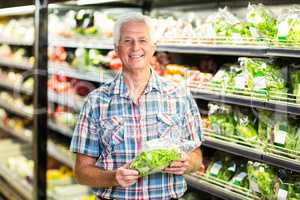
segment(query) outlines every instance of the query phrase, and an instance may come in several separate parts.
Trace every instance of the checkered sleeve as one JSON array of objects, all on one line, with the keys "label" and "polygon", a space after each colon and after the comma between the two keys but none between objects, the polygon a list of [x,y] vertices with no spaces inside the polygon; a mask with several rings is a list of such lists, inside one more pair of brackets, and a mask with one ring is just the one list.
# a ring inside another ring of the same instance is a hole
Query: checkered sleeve
[{"label": "checkered sleeve", "polygon": [[99,127],[99,123],[97,123],[97,116],[95,108],[96,107],[95,102],[94,104],[90,95],[86,100],[80,113],[78,117],[78,119],[72,138],[70,146],[70,151],[83,154],[94,157],[98,157],[100,154],[101,150],[99,144],[99,133],[98,135]]},{"label": "checkered sleeve", "polygon": [[194,98],[192,96],[188,91],[187,99],[187,103],[186,105],[187,107],[185,115],[185,123],[184,123],[186,131],[187,131],[188,135],[188,139],[193,140],[198,143],[198,142],[203,141],[204,138],[203,133],[201,122],[201,116],[197,105]]}]

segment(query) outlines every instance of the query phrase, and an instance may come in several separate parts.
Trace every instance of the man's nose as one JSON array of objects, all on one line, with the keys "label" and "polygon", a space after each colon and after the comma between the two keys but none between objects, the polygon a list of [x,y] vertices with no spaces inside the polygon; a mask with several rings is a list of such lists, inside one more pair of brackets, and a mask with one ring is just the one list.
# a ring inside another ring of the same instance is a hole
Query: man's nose
[{"label": "man's nose", "polygon": [[139,48],[139,42],[137,41],[133,41],[132,46],[133,50],[138,50]]}]

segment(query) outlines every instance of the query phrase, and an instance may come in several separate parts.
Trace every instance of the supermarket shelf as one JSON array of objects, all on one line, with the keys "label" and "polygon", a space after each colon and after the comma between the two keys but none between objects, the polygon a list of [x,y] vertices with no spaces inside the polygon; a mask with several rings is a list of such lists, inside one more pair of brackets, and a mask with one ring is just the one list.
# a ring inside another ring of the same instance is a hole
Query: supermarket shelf
[{"label": "supermarket shelf", "polygon": [[[158,43],[157,51],[165,51],[177,53],[190,53],[220,55],[243,56],[274,57],[272,56],[287,57],[300,57],[300,50],[298,49],[279,48],[273,47],[249,45],[250,44],[244,45],[229,45],[223,44],[217,45],[209,44],[187,44],[185,39],[182,44],[168,43],[162,41]],[[89,37],[91,38],[83,37],[67,38],[52,36],[49,42],[49,46],[61,46],[73,48],[90,48],[103,49],[110,50],[114,48],[111,40],[100,39],[95,37]]]},{"label": "supermarket shelf", "polygon": [[222,185],[217,185],[211,182],[209,182],[203,178],[194,176],[195,175],[185,175],[185,178],[187,182],[191,187],[196,189],[199,190],[207,192],[213,195],[223,199],[230,200],[251,200],[258,199],[258,198],[249,193],[248,194],[238,193],[234,191],[229,190],[226,186]]},{"label": "supermarket shelf", "polygon": [[9,16],[20,15],[33,14],[35,9],[35,6],[33,5],[29,5],[25,6],[18,6],[7,8],[1,8],[0,11],[0,16]]},{"label": "supermarket shelf", "polygon": [[[22,63],[13,61],[8,59],[2,58],[0,58],[0,65],[1,67],[4,66],[6,67],[19,69],[26,70],[31,70],[33,69],[33,65],[28,63]],[[1,40],[0,42],[1,44]]]},{"label": "supermarket shelf", "polygon": [[[17,192],[16,194],[16,190],[10,186],[10,184],[1,177],[0,178],[0,193],[4,196],[5,196],[6,199],[11,200],[24,200],[24,197],[20,196]],[[0,198],[2,200],[4,200],[1,197]]]},{"label": "supermarket shelf", "polygon": [[[25,181],[27,180],[21,180],[14,174],[10,172],[12,171],[7,170],[7,168],[1,164],[0,165],[0,177],[2,177],[2,179],[10,185],[14,192],[15,194],[16,190],[20,196],[22,196],[21,200],[31,200],[32,198],[32,187]],[[5,189],[9,189],[9,186],[8,188]],[[0,187],[2,187],[1,185]],[[11,199],[13,199],[12,197]]]},{"label": "supermarket shelf", "polygon": [[18,115],[24,117],[28,118],[32,118],[33,116],[33,114],[25,111],[12,105],[10,105],[6,102],[1,99],[0,100],[0,107],[5,109],[6,110],[10,112]]},{"label": "supermarket shelf", "polygon": [[76,111],[80,111],[83,105],[83,100],[75,97],[74,95],[64,94],[57,94],[53,92],[48,91],[48,101],[60,104],[61,105],[67,106],[76,110]]},{"label": "supermarket shelf", "polygon": [[49,62],[49,66],[48,71],[49,74],[57,74],[74,78],[78,78],[77,79],[90,81],[103,83],[108,81],[112,80],[112,73],[109,72],[109,70],[103,70],[99,71],[99,74],[98,74],[94,72],[90,72],[73,69],[72,69],[64,64],[54,63]]},{"label": "supermarket shelf", "polygon": [[220,92],[215,92],[207,90],[193,89],[192,88],[192,93],[194,97],[193,98],[206,100],[238,105],[250,107],[264,109],[273,111],[277,112],[294,114],[295,115],[300,115],[300,105],[293,103],[271,100],[268,101],[263,99],[256,98],[251,96],[247,96],[230,94],[223,94]]},{"label": "supermarket shelf", "polygon": [[2,39],[4,38],[0,39],[0,44],[14,45],[19,46],[31,46],[33,45],[33,41],[22,41],[18,40],[6,39]]},{"label": "supermarket shelf", "polygon": [[62,127],[49,120],[48,121],[48,127],[53,130],[62,134],[68,137],[72,137],[73,133],[72,130],[64,127]]},{"label": "supermarket shelf", "polygon": [[217,135],[214,136],[220,138],[216,138],[212,137],[213,134],[208,133],[208,131],[204,129],[205,133],[205,141],[203,141],[202,145],[222,151],[226,152],[243,157],[262,162],[271,164],[271,165],[291,170],[300,173],[300,161],[296,158],[300,158],[299,156],[294,156],[291,154],[286,154],[282,151],[277,151],[277,153],[274,153],[262,145],[256,144],[250,144],[246,142],[243,142],[239,140],[230,139],[229,137],[224,137]]},{"label": "supermarket shelf", "polygon": [[113,47],[113,42],[108,40],[102,40],[96,37],[92,37],[88,38],[89,37],[68,38],[59,37],[55,36],[56,37],[50,37],[49,42],[49,46],[60,46],[72,48],[91,48],[111,50],[115,47]]},{"label": "supermarket shelf", "polygon": [[268,48],[267,55],[269,57],[276,57],[274,56],[283,57],[292,57],[299,58],[300,56],[300,50],[298,49],[279,48],[270,48],[269,50]]},{"label": "supermarket shelf", "polygon": [[16,138],[20,139],[20,140],[25,142],[27,143],[31,143],[31,137],[27,136],[23,135],[25,134],[18,133],[20,134],[16,133],[16,131],[12,129],[7,127],[1,123],[0,124],[0,129],[9,134],[15,137]]},{"label": "supermarket shelf", "polygon": [[1,80],[0,83],[0,87],[13,91],[15,94],[15,92],[17,93],[21,93],[29,95],[32,95],[33,93],[33,91],[29,89],[25,88],[21,86],[20,87],[17,85],[12,85],[11,83],[7,82],[4,81],[6,80]]},{"label": "supermarket shelf", "polygon": [[195,45],[183,44],[179,45],[171,44],[173,45],[158,44],[157,51],[165,51],[177,53],[207,54],[218,55],[226,55],[253,56],[265,57],[269,56],[266,53],[266,48],[262,47],[248,47],[238,46],[236,47],[232,46],[202,45]]},{"label": "supermarket shelf", "polygon": [[217,139],[209,136],[205,136],[205,140],[202,143],[202,145],[222,151],[224,151],[233,154],[248,158],[253,160],[262,161],[262,154],[263,154],[262,150],[261,150],[254,148],[245,146],[231,142],[222,140],[221,139]]},{"label": "supermarket shelf", "polygon": [[[70,167],[72,167],[74,166],[74,162],[67,158],[62,155],[62,154],[58,149],[55,144],[51,143],[53,142],[48,141],[47,146],[48,151],[49,155],[53,157],[59,161],[65,164]],[[8,128],[1,124],[0,125],[0,129],[4,131],[12,136],[21,140],[27,143],[31,143],[32,142],[32,138],[31,137],[27,137],[24,135],[16,133],[15,130]],[[0,175],[1,177],[1,173]]]},{"label": "supermarket shelf", "polygon": [[60,152],[56,146],[56,145],[51,142],[48,141],[47,146],[48,152],[52,157],[66,165],[72,168],[73,168],[75,163],[71,160],[67,158]]}]

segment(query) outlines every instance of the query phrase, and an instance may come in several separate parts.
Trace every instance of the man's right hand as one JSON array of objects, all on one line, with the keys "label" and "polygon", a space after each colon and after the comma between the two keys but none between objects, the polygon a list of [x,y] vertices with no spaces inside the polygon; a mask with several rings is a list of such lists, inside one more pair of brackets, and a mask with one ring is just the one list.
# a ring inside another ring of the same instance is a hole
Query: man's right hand
[{"label": "man's right hand", "polygon": [[129,163],[127,163],[116,170],[115,178],[118,184],[119,185],[123,187],[128,187],[132,185],[137,182],[137,181],[139,177],[138,171],[129,169]]}]

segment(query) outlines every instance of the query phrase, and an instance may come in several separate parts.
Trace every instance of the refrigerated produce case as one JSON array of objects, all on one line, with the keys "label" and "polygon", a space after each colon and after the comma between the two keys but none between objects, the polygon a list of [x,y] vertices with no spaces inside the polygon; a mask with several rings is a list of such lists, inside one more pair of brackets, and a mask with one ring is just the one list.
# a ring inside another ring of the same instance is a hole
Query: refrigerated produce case
[{"label": "refrigerated produce case", "polygon": [[[114,20],[123,10],[132,10],[150,15],[162,21],[164,27],[166,22],[177,28],[176,34],[170,34],[171,26],[158,43],[157,52],[168,52],[170,60],[177,64],[164,65],[163,69],[166,77],[181,83],[182,79],[190,81],[188,76],[195,75],[197,82],[184,82],[190,89],[194,97],[200,105],[206,107],[208,102],[223,103],[235,106],[243,106],[248,107],[252,110],[266,110],[281,113],[290,119],[294,117],[299,124],[300,105],[297,101],[297,94],[290,91],[283,94],[259,94],[253,90],[240,90],[222,85],[223,82],[213,82],[214,78],[222,64],[228,61],[237,63],[237,57],[257,58],[274,58],[285,61],[290,59],[296,63],[300,55],[300,51],[298,45],[282,44],[269,38],[228,40],[220,33],[214,38],[196,34],[202,30],[197,27],[198,19],[203,22],[208,16],[227,6],[241,19],[242,14],[246,13],[248,2],[242,1],[175,1],[116,1],[106,4],[91,4],[87,5],[65,4],[49,5],[49,37],[48,44],[44,38],[37,39],[41,42],[46,42],[41,48],[45,50],[46,44],[53,49],[53,56],[48,55],[48,63],[44,53],[41,57],[36,51],[35,60],[44,64],[43,69],[48,65],[48,83],[49,91],[45,93],[45,79],[42,80],[44,89],[36,85],[34,90],[14,84],[7,84],[7,78],[0,82],[0,86],[6,91],[4,98],[10,97],[6,90],[16,93],[22,93],[29,96],[33,94],[45,104],[45,98],[49,101],[48,121],[44,121],[46,116],[38,117],[39,125],[47,123],[49,132],[57,133],[54,136],[67,141],[64,146],[57,146],[55,142],[48,141],[48,154],[68,166],[72,167],[74,162],[72,157],[66,148],[71,136],[75,116],[80,110],[85,95],[79,95],[75,88],[83,81],[88,81],[83,85],[89,85],[88,89],[96,88],[104,82],[111,80],[118,63],[109,51],[113,49],[110,31],[103,32],[100,40],[100,25],[91,23],[88,27],[78,27],[62,32],[57,32],[61,26],[52,20],[63,19],[82,12],[91,18],[90,11],[101,11],[107,15],[100,15],[100,19],[106,20],[108,27],[112,27]],[[216,133],[217,129],[207,126],[204,130],[205,136],[204,147],[224,151],[228,153],[300,173],[299,152],[268,143],[262,147],[261,143],[247,141],[243,138],[233,137]],[[185,177],[192,188],[205,191],[214,196],[225,199],[259,199],[260,197],[247,190],[238,189],[229,185],[225,182],[209,177],[192,174]],[[185,73],[199,63],[188,59],[190,54],[194,59],[197,55],[201,59],[206,56],[215,60],[214,68],[209,74]],[[18,61],[1,57],[0,64],[6,68],[25,70],[32,70],[33,64],[30,59]],[[32,113],[16,107],[5,99],[0,99],[0,106],[10,113],[26,118],[32,118]],[[276,13],[282,8],[287,8],[300,3],[299,1],[259,1]],[[28,143],[32,140],[30,131],[23,133],[0,123],[0,128],[14,136]],[[31,46],[34,41],[18,42],[15,38],[9,39],[0,42],[13,46]],[[45,144],[47,138],[44,133],[42,137],[35,141],[32,145]],[[45,148],[41,145],[40,149],[34,148],[36,155],[44,154]],[[42,165],[40,173],[46,174],[46,167]],[[35,127],[35,130],[46,130],[46,128]],[[38,75],[35,80],[46,77]],[[41,184],[45,184],[45,179],[41,178]],[[85,56],[86,60],[75,59]],[[203,115],[208,113],[204,110],[200,110]],[[38,190],[39,186],[35,185],[33,190]],[[188,31],[179,32],[181,28]],[[57,29],[53,29],[52,25],[56,25]],[[177,66],[178,64],[185,65],[185,67]],[[53,85],[49,80],[55,81]],[[41,17],[38,21],[43,22]],[[192,24],[193,30],[188,23]]]}]

